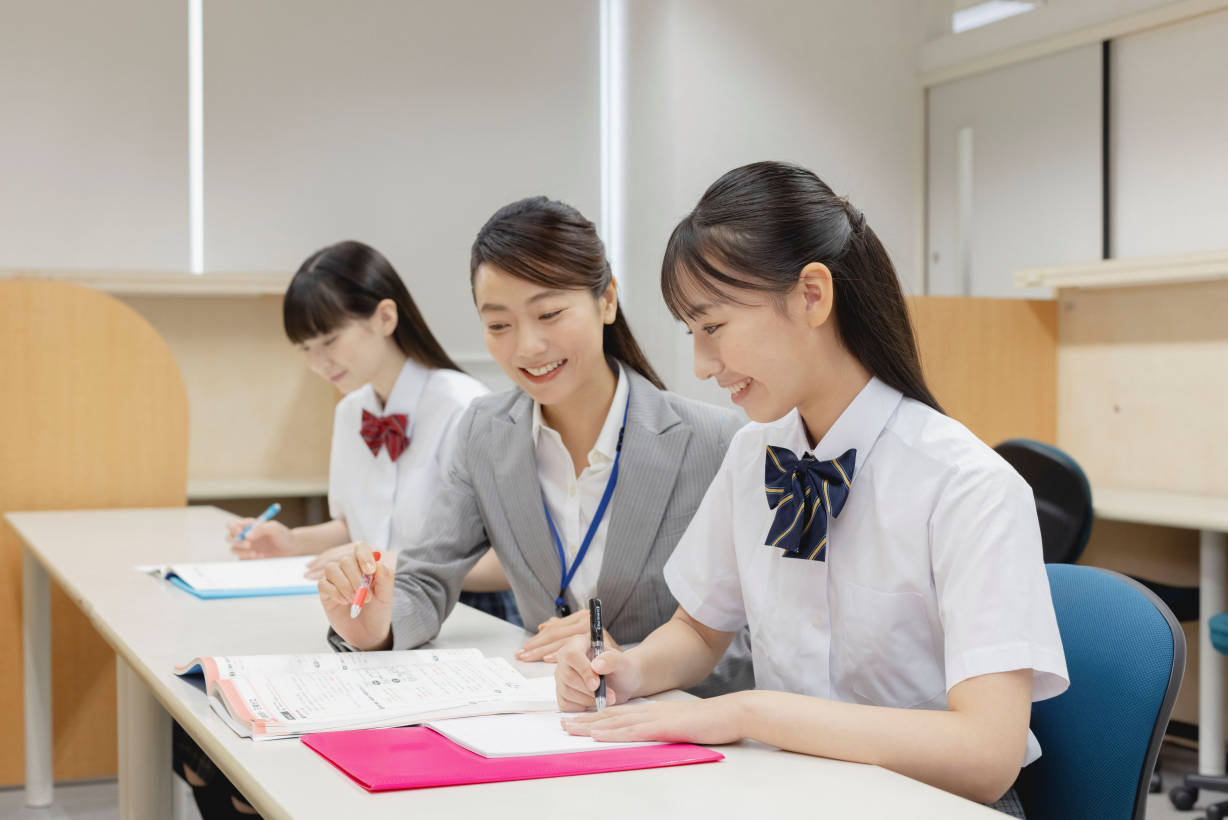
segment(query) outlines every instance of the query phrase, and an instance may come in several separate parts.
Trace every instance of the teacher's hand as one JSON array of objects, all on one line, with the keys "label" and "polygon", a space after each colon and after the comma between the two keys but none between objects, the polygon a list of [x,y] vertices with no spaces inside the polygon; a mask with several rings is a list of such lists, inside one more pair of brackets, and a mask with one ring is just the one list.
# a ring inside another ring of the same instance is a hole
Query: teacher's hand
[{"label": "teacher's hand", "polygon": [[[577,635],[582,635],[589,639],[589,609],[582,609],[564,618],[553,617],[538,625],[538,634],[529,639],[516,654],[517,660],[528,662],[539,661],[554,662],[558,652],[569,639]],[[608,649],[619,649],[620,647],[610,635],[608,631],[603,631],[604,646]]]}]

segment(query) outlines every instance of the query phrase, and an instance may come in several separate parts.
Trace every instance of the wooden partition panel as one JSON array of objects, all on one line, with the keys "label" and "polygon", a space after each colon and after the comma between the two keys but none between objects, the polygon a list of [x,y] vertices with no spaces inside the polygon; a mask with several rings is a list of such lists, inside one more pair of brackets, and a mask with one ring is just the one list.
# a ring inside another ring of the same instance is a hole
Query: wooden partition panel
[{"label": "wooden partition panel", "polygon": [[1028,437],[1052,443],[1057,439],[1057,313],[1055,301],[921,296],[908,299],[927,383],[946,412],[991,446],[1011,437]]},{"label": "wooden partition panel", "polygon": [[[1180,260],[1157,260],[1153,263],[1134,263],[1139,275],[1152,278],[1133,286],[1061,290],[1058,359],[1060,393],[1058,443],[1082,464],[1094,488],[1152,489],[1228,497],[1228,438],[1225,433],[1228,410],[1228,280],[1166,282],[1155,271],[1181,270]],[[1172,585],[1197,586],[1199,582],[1198,532],[1193,530],[1096,520],[1083,561]],[[1173,721],[1198,723],[1199,642],[1197,622],[1185,623],[1188,667],[1174,710]],[[1214,254],[1203,264],[1223,271],[1223,254]],[[1191,256],[1189,267],[1202,261]]]},{"label": "wooden partition panel", "polygon": [[334,407],[340,393],[306,367],[305,355],[287,340],[283,330],[281,295],[124,295],[122,299],[157,329],[179,364],[193,413],[189,434],[189,480],[198,481],[258,479],[327,479]]},{"label": "wooden partition panel", "polygon": [[1093,486],[1133,489],[1159,489],[1203,495],[1228,496],[1228,437],[1225,432],[1228,415],[1228,280],[1064,291],[1061,295],[1059,366],[1060,401],[1058,441],[1081,462]]},{"label": "wooden partition panel", "polygon": [[[4,383],[4,400],[0,404],[0,511],[87,508],[177,506],[185,503],[188,427],[188,404],[182,380],[172,354],[147,321],[111,296],[70,284],[32,281],[0,281],[0,369]],[[115,657],[81,613],[58,588],[52,588],[54,771],[57,780],[114,775],[116,768]],[[21,546],[11,528],[0,522],[0,696],[0,786],[21,783],[24,777],[21,628]]]}]

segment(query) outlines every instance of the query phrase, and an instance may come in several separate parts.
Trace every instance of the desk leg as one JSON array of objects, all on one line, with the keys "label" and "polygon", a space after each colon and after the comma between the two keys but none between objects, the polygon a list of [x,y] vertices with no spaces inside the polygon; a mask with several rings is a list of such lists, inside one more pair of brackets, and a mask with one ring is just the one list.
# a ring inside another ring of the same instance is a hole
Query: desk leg
[{"label": "desk leg", "polygon": [[50,617],[50,583],[46,571],[28,550],[23,550],[23,629],[25,765],[25,804],[30,807],[49,807],[53,800],[51,642]]},{"label": "desk leg", "polygon": [[174,816],[173,801],[173,779],[171,770],[172,734],[170,718],[137,675],[123,659],[117,657],[118,765],[119,807],[121,820],[162,820]]},{"label": "desk leg", "polygon": [[1223,725],[1224,715],[1224,671],[1223,658],[1211,645],[1209,620],[1213,616],[1226,610],[1225,579],[1228,537],[1225,533],[1203,530],[1200,535],[1199,692],[1199,749],[1198,772],[1202,775],[1225,775],[1225,751]]}]

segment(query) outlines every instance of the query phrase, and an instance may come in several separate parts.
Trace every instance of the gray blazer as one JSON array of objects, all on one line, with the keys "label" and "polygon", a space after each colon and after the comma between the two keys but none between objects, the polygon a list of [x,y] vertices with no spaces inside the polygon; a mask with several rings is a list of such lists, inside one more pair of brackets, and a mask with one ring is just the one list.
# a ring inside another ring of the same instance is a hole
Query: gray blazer
[{"label": "gray blazer", "polygon": [[[476,399],[459,421],[453,459],[442,480],[419,541],[408,551],[402,543],[396,572],[392,622],[393,648],[411,648],[434,638],[460,595],[462,580],[486,550],[493,547],[505,571],[525,624],[536,625],[552,616],[561,578],[558,556],[545,518],[532,437],[533,400],[519,388]],[[746,421],[736,412],[662,392],[629,367],[623,367],[629,381],[629,407],[618,480],[607,514],[611,517],[597,584],[606,628],[619,643],[638,642],[671,617],[677,607],[661,571],[701,501],[724,456],[731,437]],[[754,686],[745,629],[712,676],[692,692],[711,694]]]}]

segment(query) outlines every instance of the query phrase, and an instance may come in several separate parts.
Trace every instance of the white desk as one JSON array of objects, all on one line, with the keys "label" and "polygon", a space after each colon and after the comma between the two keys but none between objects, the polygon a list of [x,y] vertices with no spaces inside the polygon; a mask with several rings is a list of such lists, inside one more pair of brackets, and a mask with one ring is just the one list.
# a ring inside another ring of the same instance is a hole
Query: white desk
[{"label": "white desk", "polygon": [[1211,646],[1209,618],[1228,609],[1225,580],[1228,563],[1228,498],[1173,493],[1129,490],[1097,487],[1093,491],[1093,501],[1096,515],[1105,519],[1196,529],[1200,529],[1199,610],[1199,754],[1198,773],[1202,775],[1225,775],[1224,731],[1224,666],[1222,656]]},{"label": "white desk", "polygon": [[[559,809],[630,818],[757,816],[769,805],[774,813],[819,812],[829,816],[981,818],[991,820],[1001,814],[881,768],[795,755],[750,742],[721,748],[727,759],[720,763],[589,776],[369,794],[295,739],[257,744],[238,737],[211,712],[200,689],[172,674],[172,666],[196,655],[325,651],[325,618],[314,596],[203,601],[131,568],[139,564],[214,557],[220,554],[225,513],[213,507],[179,509],[17,513],[6,516],[25,544],[27,796],[50,803],[50,665],[46,586],[49,573],[64,589],[118,654],[121,817],[160,820],[171,816],[170,717],[181,723],[265,818],[361,817],[365,819],[444,816],[540,819]],[[434,645],[479,648],[487,654],[509,656],[525,637],[519,629],[466,607],[457,607]],[[541,664],[517,664],[527,676],[547,675],[551,668]]]}]

